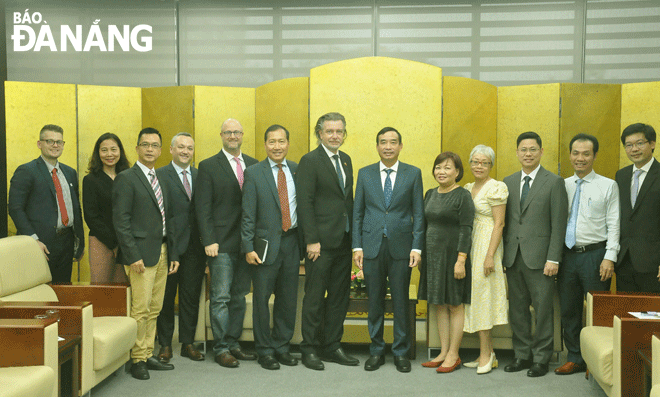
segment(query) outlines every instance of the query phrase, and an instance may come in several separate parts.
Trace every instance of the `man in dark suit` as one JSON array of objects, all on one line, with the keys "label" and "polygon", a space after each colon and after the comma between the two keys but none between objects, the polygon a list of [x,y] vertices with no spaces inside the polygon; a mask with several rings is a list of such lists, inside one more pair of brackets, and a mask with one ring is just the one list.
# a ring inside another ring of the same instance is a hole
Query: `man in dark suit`
[{"label": "man in dark suit", "polygon": [[193,342],[198,319],[199,299],[205,267],[205,255],[200,240],[193,203],[198,179],[198,171],[192,164],[195,146],[193,138],[189,133],[182,132],[175,135],[171,141],[170,152],[172,156],[172,162],[156,171],[157,176],[168,202],[169,212],[167,216],[174,230],[172,251],[174,250],[179,258],[180,266],[177,272],[167,277],[163,306],[157,321],[157,330],[158,340],[161,347],[158,356],[159,361],[167,363],[172,357],[172,338],[174,330],[174,303],[178,288],[179,296],[179,339],[182,344],[181,355],[195,361],[201,361],[205,358],[204,354],[194,347]]},{"label": "man in dark suit", "polygon": [[239,360],[255,360],[257,356],[242,351],[238,341],[242,333],[246,307],[245,296],[250,292],[250,277],[245,259],[241,254],[241,236],[240,223],[241,219],[242,189],[244,182],[244,170],[251,165],[256,164],[257,160],[241,152],[241,147],[243,140],[243,128],[237,120],[229,119],[222,124],[220,134],[223,144],[222,150],[217,154],[199,163],[199,177],[195,197],[195,210],[210,273],[210,314],[212,330],[215,342],[214,346],[215,360],[219,365],[230,368],[239,367]]},{"label": "man in dark suit", "polygon": [[627,156],[634,163],[619,170],[615,177],[620,193],[620,251],[615,269],[616,275],[616,286],[618,291],[645,292],[660,293],[660,165],[653,155],[656,143],[656,133],[652,126],[636,122],[624,129],[621,137]]},{"label": "man in dark suit", "polygon": [[[522,170],[504,178],[509,194],[506,211],[503,262],[506,270],[509,292],[509,312],[515,360],[504,368],[506,372],[517,372],[528,368],[527,377],[538,377],[547,374],[553,343],[553,301],[555,281],[562,255],[567,224],[568,200],[563,178],[549,172],[540,165],[543,150],[541,137],[534,132],[524,132],[517,139],[517,154]],[[536,319],[535,335],[531,335],[531,323],[530,304],[534,307]]]},{"label": "man in dark suit", "polygon": [[350,239],[353,205],[353,171],[350,157],[339,149],[346,135],[345,117],[338,113],[329,113],[320,117],[315,127],[315,131],[319,144],[317,149],[306,154],[301,158],[297,180],[297,195],[299,223],[303,232],[307,255],[305,262],[305,293],[302,309],[302,362],[306,367],[317,370],[325,369],[321,359],[345,365],[359,365],[359,360],[345,354],[340,344],[343,334],[343,325],[349,305],[351,261]]},{"label": "man in dark suit", "polygon": [[169,370],[174,369],[173,365],[160,362],[153,354],[157,318],[162,307],[167,275],[176,272],[179,266],[177,251],[168,247],[173,247],[174,231],[170,222],[165,218],[168,211],[168,197],[164,193],[154,169],[154,165],[161,153],[162,138],[159,132],[152,128],[145,128],[139,132],[136,149],[138,158],[134,166],[118,174],[113,184],[113,222],[119,245],[120,257],[117,262],[123,263],[132,288],[131,315],[137,322],[137,338],[131,353],[133,364],[131,371],[133,377],[142,380],[150,379],[148,370]]},{"label": "man in dark suit", "polygon": [[17,229],[17,234],[31,236],[36,240],[47,258],[53,282],[71,282],[72,259],[80,260],[84,250],[84,235],[79,197],[79,185],[76,170],[57,161],[64,149],[63,128],[48,124],[41,129],[37,146],[41,152],[41,156],[34,160],[18,167],[11,179],[8,197],[8,211]]},{"label": "man in dark suit", "polygon": [[[291,366],[297,365],[297,360],[289,352],[289,343],[294,331],[296,314],[298,277],[300,256],[297,227],[295,174],[297,169],[297,163],[285,160],[289,145],[289,132],[281,125],[273,125],[265,131],[265,147],[268,158],[246,170],[242,205],[243,209],[241,226],[242,248],[251,273],[253,285],[253,323],[254,337],[260,365],[265,369],[274,370],[279,369],[281,364]],[[274,292],[275,296],[273,311],[273,329],[270,328],[269,298]],[[267,240],[267,249],[265,253],[257,253],[259,241]]]},{"label": "man in dark suit", "polygon": [[370,371],[376,370],[385,362],[383,333],[384,325],[384,301],[389,277],[394,318],[392,350],[396,369],[401,372],[410,372],[412,366],[406,356],[411,346],[409,330],[407,325],[410,275],[412,268],[419,265],[424,238],[424,213],[422,177],[419,168],[398,161],[399,154],[403,146],[400,133],[394,128],[386,127],[378,132],[376,142],[381,161],[360,169],[357,180],[354,207],[352,245],[354,253],[353,258],[357,266],[363,269],[369,298],[368,327],[371,340],[370,357],[365,363],[365,370]]}]

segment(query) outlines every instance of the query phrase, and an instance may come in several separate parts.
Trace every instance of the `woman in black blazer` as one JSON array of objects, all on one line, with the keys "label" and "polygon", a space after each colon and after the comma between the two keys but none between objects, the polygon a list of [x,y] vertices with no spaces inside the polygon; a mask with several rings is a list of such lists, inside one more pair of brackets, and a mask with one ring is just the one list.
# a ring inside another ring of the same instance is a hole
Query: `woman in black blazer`
[{"label": "woman in black blazer", "polygon": [[113,225],[112,216],[112,189],[115,176],[120,172],[130,167],[123,146],[119,137],[111,133],[104,133],[97,139],[88,168],[88,174],[83,179],[83,207],[85,220],[90,230],[89,235],[89,247],[90,281],[99,283],[120,282],[128,282],[123,266],[116,265],[118,244]]}]

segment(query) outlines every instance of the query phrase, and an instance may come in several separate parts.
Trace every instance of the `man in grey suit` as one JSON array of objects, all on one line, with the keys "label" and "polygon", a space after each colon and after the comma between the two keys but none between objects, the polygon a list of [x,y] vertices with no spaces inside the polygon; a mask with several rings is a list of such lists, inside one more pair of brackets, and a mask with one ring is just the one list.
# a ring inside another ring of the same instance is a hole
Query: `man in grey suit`
[{"label": "man in grey suit", "polygon": [[400,133],[392,127],[386,127],[377,133],[377,148],[381,161],[360,169],[357,180],[354,206],[352,243],[356,265],[364,271],[369,298],[368,317],[368,328],[371,339],[370,352],[371,357],[365,362],[365,371],[377,370],[384,362],[384,352],[385,344],[383,339],[384,317],[384,301],[389,277],[394,317],[394,339],[392,347],[395,366],[399,372],[410,372],[411,366],[406,356],[411,346],[407,324],[410,275],[412,268],[420,263],[424,234],[423,190],[421,172],[419,168],[398,161],[399,153],[403,147]]},{"label": "man in grey suit", "polygon": [[[538,377],[547,374],[553,346],[553,300],[555,281],[562,255],[567,224],[568,200],[563,179],[540,166],[543,151],[541,137],[536,132],[524,132],[517,138],[517,155],[523,169],[503,179],[511,195],[507,203],[504,237],[504,259],[509,291],[509,312],[515,360],[503,369],[507,372],[516,372],[528,368],[527,377]],[[531,321],[530,304],[534,307],[536,319],[536,333],[531,335]]]},{"label": "man in grey suit", "polygon": [[[280,368],[280,364],[291,366],[297,365],[297,360],[289,352],[289,343],[294,331],[296,314],[298,276],[300,258],[297,223],[295,175],[297,168],[297,163],[285,160],[289,145],[289,132],[281,125],[273,125],[265,131],[265,147],[268,158],[246,169],[243,189],[241,233],[242,245],[252,278],[253,286],[253,323],[255,346],[259,357],[258,361],[264,369],[275,370]],[[273,329],[270,328],[269,298],[274,292],[275,296],[273,311]],[[260,242],[267,241],[266,253],[257,252]]]}]

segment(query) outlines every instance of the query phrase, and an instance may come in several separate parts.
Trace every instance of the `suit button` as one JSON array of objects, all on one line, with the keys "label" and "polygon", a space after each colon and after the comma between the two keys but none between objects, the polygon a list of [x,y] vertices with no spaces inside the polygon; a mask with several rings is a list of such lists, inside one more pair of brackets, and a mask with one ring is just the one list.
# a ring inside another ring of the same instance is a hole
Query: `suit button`
[{"label": "suit button", "polygon": [[386,210],[386,215],[389,214],[388,210],[387,212]]}]

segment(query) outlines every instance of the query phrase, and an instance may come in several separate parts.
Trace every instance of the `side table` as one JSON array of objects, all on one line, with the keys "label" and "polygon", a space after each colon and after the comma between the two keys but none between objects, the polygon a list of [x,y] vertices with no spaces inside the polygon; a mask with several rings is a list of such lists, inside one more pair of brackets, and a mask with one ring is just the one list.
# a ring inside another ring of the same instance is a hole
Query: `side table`
[{"label": "side table", "polygon": [[80,350],[81,337],[77,335],[62,335],[63,340],[59,340],[59,370],[58,372],[59,396],[62,397],[66,396],[77,397],[80,385],[79,348]]}]

